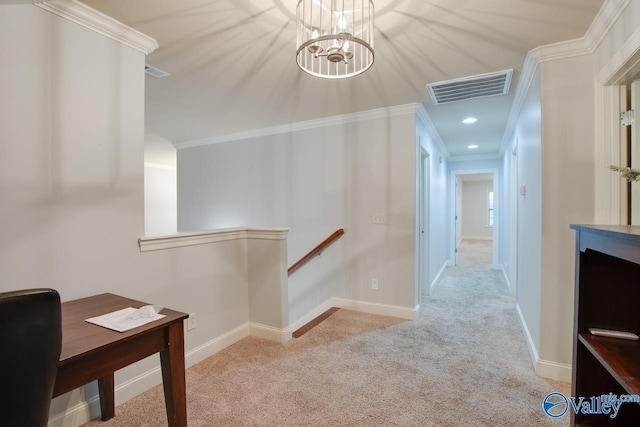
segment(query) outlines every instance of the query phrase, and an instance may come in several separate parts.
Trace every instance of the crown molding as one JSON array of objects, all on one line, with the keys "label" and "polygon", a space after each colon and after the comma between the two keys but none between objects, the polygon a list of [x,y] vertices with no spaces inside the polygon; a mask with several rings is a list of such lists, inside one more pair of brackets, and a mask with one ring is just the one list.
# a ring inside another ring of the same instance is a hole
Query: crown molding
[{"label": "crown molding", "polygon": [[528,53],[540,62],[562,59],[593,53],[597,48],[612,27],[622,14],[632,0],[606,0],[583,37],[577,39],[541,46],[533,49]]},{"label": "crown molding", "polygon": [[584,36],[587,44],[590,48],[592,53],[598,47],[606,35],[625,10],[632,0],[606,0]]},{"label": "crown molding", "polygon": [[418,119],[425,127],[428,133],[431,137],[434,143],[437,147],[443,157],[448,160],[450,159],[450,154],[444,142],[438,132],[426,109],[423,104],[418,104],[416,115]]},{"label": "crown molding", "polygon": [[514,98],[503,136],[499,152],[502,157],[510,143],[520,112],[526,98],[528,92],[537,70],[539,62],[533,55],[528,54],[525,59],[521,75],[519,79]]},{"label": "crown molding", "polygon": [[[584,37],[577,39],[541,46],[531,50],[527,55],[518,85],[501,145],[500,154],[503,155],[509,145],[521,109],[538,66],[542,62],[569,58],[593,53],[632,0],[606,0],[591,24]],[[632,40],[626,44],[630,46],[628,50],[633,48],[635,42]],[[633,38],[640,38],[640,32],[636,31]],[[612,70],[604,71],[601,74],[606,73],[612,74]]]},{"label": "crown molding", "polygon": [[588,54],[592,52],[590,48],[587,44],[585,37],[577,39],[571,40],[545,45],[537,47],[528,52],[527,56],[530,56],[539,62],[558,60]]},{"label": "crown molding", "polygon": [[69,20],[88,29],[148,55],[159,47],[156,40],[136,30],[131,28],[100,12],[76,0],[52,0],[40,3],[35,3],[35,5],[45,10],[61,17]]},{"label": "crown molding", "polygon": [[617,85],[625,78],[629,78],[633,76],[640,67],[640,28],[638,28],[626,42],[620,50],[616,53],[602,70],[597,74],[597,81],[602,85]]},{"label": "crown molding", "polygon": [[373,120],[409,114],[415,114],[418,109],[420,104],[416,103],[412,103],[398,106],[387,107],[353,113],[345,114],[275,126],[250,130],[221,136],[192,140],[174,142],[173,145],[177,150],[247,139],[314,129],[329,126],[340,125],[369,120]]}]

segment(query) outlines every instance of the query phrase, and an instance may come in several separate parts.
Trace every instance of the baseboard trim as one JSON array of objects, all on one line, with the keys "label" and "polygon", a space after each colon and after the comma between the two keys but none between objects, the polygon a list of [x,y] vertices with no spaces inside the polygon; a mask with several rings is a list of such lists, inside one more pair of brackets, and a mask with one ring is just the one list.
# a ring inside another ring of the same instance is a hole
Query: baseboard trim
[{"label": "baseboard trim", "polygon": [[[188,368],[212,356],[218,352],[248,336],[260,337],[275,342],[284,343],[290,340],[293,331],[307,323],[330,308],[335,307],[411,320],[416,320],[420,307],[411,308],[336,298],[331,298],[285,329],[281,329],[251,322],[248,322],[185,353],[185,364]],[[161,368],[158,366],[116,386],[115,391],[116,405],[119,405],[148,390],[153,387],[162,383]],[[99,399],[97,395],[92,397],[60,414],[56,415],[49,420],[48,427],[74,427],[86,423],[99,414]]]},{"label": "baseboard trim", "polygon": [[312,321],[325,312],[331,308],[336,306],[332,304],[332,299],[328,299],[323,303],[318,306],[296,321],[292,323],[289,327],[290,331],[295,331]]},{"label": "baseboard trim", "polygon": [[449,261],[445,261],[439,272],[431,284],[430,289],[430,294],[440,282],[444,274],[444,272],[449,265]]},{"label": "baseboard trim", "polygon": [[519,305],[516,303],[516,308],[521,327],[525,336],[526,343],[529,351],[533,369],[537,376],[564,382],[570,382],[572,369],[571,365],[563,364],[551,361],[540,359],[536,348]]},{"label": "baseboard trim", "polygon": [[48,427],[76,427],[86,423],[100,414],[99,396],[95,396],[68,409],[63,413],[57,415],[49,419]]},{"label": "baseboard trim", "polygon": [[502,271],[503,275],[504,278],[507,285],[507,289],[509,290],[510,295],[514,295],[513,291],[512,286],[507,273],[504,267],[504,264],[499,264],[500,270]]},{"label": "baseboard trim", "polygon": [[420,308],[419,304],[413,309],[404,307],[359,301],[334,297],[327,300],[290,325],[289,330],[294,331],[302,327],[312,321],[325,312],[333,307],[341,308],[373,314],[383,315],[411,320],[417,319]]},{"label": "baseboard trim", "polygon": [[510,289],[511,286],[510,281],[507,274],[503,264],[499,264],[500,269],[506,282],[508,288]]},{"label": "baseboard trim", "polygon": [[493,241],[493,237],[491,236],[463,236],[460,241],[461,242],[465,240],[474,240],[489,241]]},{"label": "baseboard trim", "polygon": [[525,336],[525,339],[534,371],[537,373],[537,363],[539,359],[538,353],[528,328],[522,312],[520,308],[519,304],[516,304],[516,309],[519,321],[522,329]]},{"label": "baseboard trim", "polygon": [[292,337],[292,333],[294,329],[290,328],[282,329],[272,327],[265,325],[249,322],[249,335],[255,337],[262,338],[271,341],[279,343],[285,343],[289,341]]},{"label": "baseboard trim", "polygon": [[331,301],[333,306],[341,308],[373,314],[383,315],[393,317],[410,320],[417,320],[418,314],[419,306],[412,308],[397,306],[375,303],[337,298],[332,298]]},{"label": "baseboard trim", "polygon": [[571,365],[557,363],[552,361],[542,360],[538,359],[536,366],[536,374],[540,377],[566,382],[571,382],[572,370]]},{"label": "baseboard trim", "polygon": [[[188,368],[200,362],[233,344],[250,335],[251,327],[250,323],[246,323],[185,353],[185,364]],[[161,368],[158,366],[115,386],[115,402],[117,406],[143,393],[153,387],[162,383]],[[55,416],[49,420],[48,427],[75,427],[85,423],[98,416],[100,412],[98,396],[93,396],[85,401]]]},{"label": "baseboard trim", "polygon": [[185,362],[187,367],[190,367],[200,362],[233,344],[250,335],[249,323],[245,323],[189,351],[185,355]]},{"label": "baseboard trim", "polygon": [[508,287],[509,294],[515,298],[517,297],[517,277],[514,277],[514,282],[511,282],[509,275],[507,272],[504,264],[500,264],[500,269],[502,270],[503,276],[504,277]]}]

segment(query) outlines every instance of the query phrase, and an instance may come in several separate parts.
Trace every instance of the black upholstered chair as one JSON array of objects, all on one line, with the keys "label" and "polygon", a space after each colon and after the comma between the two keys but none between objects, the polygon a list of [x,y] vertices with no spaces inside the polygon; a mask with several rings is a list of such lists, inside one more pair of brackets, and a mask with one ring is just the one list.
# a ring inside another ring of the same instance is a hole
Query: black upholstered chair
[{"label": "black upholstered chair", "polygon": [[38,427],[47,425],[52,394],[56,376],[62,341],[60,297],[56,291],[51,289],[32,289],[26,290],[0,293],[0,417],[2,425]]}]

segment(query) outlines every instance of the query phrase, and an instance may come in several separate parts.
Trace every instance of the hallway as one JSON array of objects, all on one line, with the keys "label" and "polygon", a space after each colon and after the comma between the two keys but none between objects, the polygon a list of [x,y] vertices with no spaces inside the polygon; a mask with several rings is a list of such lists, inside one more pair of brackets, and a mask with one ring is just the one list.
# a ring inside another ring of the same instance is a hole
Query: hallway
[{"label": "hallway", "polygon": [[[479,246],[478,251],[461,251],[466,264],[448,268],[432,295],[424,299],[419,319],[411,321],[341,309],[305,334],[282,345],[252,337],[245,338],[187,370],[187,395],[190,426],[228,425],[235,426],[421,426],[566,426],[569,416],[554,420],[543,414],[542,405],[543,398],[553,390],[569,394],[568,384],[549,382],[535,375],[516,314],[514,299],[506,293],[502,273],[492,268]],[[88,426],[157,426],[165,423],[162,387],[158,386],[116,408],[116,418],[107,422],[92,421]]]},{"label": "hallway", "polygon": [[489,240],[481,240],[463,239],[458,246],[457,259],[457,266],[471,266],[491,268],[493,261],[492,259],[493,255],[493,241]]}]

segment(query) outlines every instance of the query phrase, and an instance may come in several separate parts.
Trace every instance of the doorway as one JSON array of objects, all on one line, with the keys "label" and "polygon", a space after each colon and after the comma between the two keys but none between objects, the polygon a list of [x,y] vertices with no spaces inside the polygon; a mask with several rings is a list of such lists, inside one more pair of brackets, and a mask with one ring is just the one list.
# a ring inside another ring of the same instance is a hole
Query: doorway
[{"label": "doorway", "polygon": [[518,196],[519,192],[518,177],[518,137],[516,137],[510,160],[510,175],[508,189],[509,193],[508,197],[510,206],[510,210],[506,215],[505,220],[509,222],[508,230],[509,235],[507,238],[509,242],[509,254],[507,263],[508,275],[508,279],[510,294],[515,297],[517,296],[517,272],[518,264],[517,260],[518,254]]},{"label": "doorway", "polygon": [[497,169],[486,169],[482,170],[467,170],[451,171],[451,185],[450,196],[451,202],[451,242],[450,265],[458,265],[458,252],[462,243],[466,240],[480,242],[486,242],[491,241],[491,268],[498,269],[499,223],[499,178]]},{"label": "doorway", "polygon": [[419,187],[419,261],[418,273],[419,275],[419,294],[421,298],[430,295],[431,288],[430,273],[430,252],[429,248],[430,222],[429,210],[430,190],[430,155],[425,149],[421,147]]},{"label": "doorway", "polygon": [[631,37],[626,43],[603,67],[597,76],[596,99],[596,166],[596,184],[595,188],[596,202],[595,223],[604,224],[629,224],[633,222],[629,214],[630,189],[628,183],[618,175],[608,170],[608,165],[623,166],[629,165],[628,140],[628,133],[625,128],[620,126],[621,120],[621,112],[629,110],[627,99],[628,93],[627,84],[640,78],[640,37]]}]

